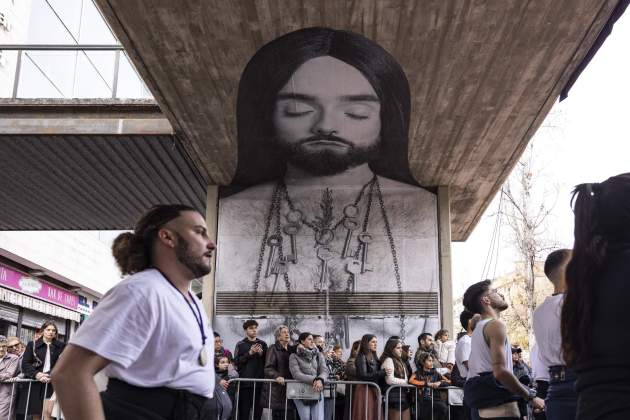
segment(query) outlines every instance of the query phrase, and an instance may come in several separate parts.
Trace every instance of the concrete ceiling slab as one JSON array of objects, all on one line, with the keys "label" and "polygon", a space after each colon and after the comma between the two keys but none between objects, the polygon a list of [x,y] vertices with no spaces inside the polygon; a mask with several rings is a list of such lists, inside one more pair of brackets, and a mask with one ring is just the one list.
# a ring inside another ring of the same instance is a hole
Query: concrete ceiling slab
[{"label": "concrete ceiling slab", "polygon": [[450,185],[452,202],[452,236],[455,241],[466,239],[558,97],[565,83],[589,50],[617,4],[617,0],[497,0],[493,1],[471,0],[309,0],[265,1],[235,0],[95,0],[193,160],[209,184],[229,185],[236,167],[236,93],[241,72],[253,53],[265,43],[287,32],[307,26],[326,26],[355,31],[375,40],[396,57],[406,71],[412,90],[412,114],[408,157],[413,174],[420,184],[428,187]]}]

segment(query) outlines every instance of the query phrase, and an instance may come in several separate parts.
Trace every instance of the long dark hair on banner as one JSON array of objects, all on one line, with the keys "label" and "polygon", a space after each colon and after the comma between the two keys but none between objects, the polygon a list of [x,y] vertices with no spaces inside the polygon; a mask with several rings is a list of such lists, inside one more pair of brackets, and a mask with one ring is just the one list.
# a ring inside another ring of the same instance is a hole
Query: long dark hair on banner
[{"label": "long dark hair on banner", "polygon": [[590,351],[592,344],[592,325],[596,284],[606,266],[606,261],[612,249],[621,244],[630,244],[630,172],[610,178],[602,183],[594,183],[580,184],[574,189],[572,199],[575,214],[574,245],[571,259],[567,267],[566,276],[567,289],[561,314],[562,346],[565,362],[569,365],[573,365],[591,356]]},{"label": "long dark hair on banner", "polygon": [[179,204],[173,204],[171,205],[157,205],[148,210],[140,219],[137,223],[133,232],[126,232],[117,236],[114,241],[112,247],[112,254],[123,275],[128,275],[136,273],[149,268],[152,264],[152,253],[153,245],[157,237],[158,231],[167,223],[176,218],[184,211],[197,211],[190,206]]},{"label": "long dark hair on banner", "polygon": [[402,68],[389,53],[377,44],[361,35],[352,32],[321,27],[311,27],[291,32],[272,41],[260,48],[247,65],[240,80],[237,103],[238,160],[236,173],[231,185],[244,187],[275,180],[283,176],[286,166],[280,151],[273,145],[274,133],[272,118],[277,94],[299,67],[308,60],[323,56],[331,56],[348,64],[360,71],[373,87],[381,102],[381,143],[379,157],[370,163],[370,167],[377,174],[411,184],[418,185],[410,174],[408,162],[408,135],[410,112],[410,93],[408,81]]}]

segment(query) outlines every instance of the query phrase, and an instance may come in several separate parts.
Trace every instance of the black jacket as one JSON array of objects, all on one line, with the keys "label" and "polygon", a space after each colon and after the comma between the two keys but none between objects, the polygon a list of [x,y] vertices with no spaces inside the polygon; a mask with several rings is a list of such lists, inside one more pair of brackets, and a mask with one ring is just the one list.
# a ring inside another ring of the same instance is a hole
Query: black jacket
[{"label": "black jacket", "polygon": [[[35,356],[33,352],[33,341],[29,342],[23,355],[21,368],[26,378],[34,379],[36,374],[43,371],[47,351],[47,347],[42,338],[35,341]],[[55,365],[61,353],[65,347],[64,343],[55,339],[50,345],[50,362],[51,370]],[[41,362],[40,366],[36,367],[37,361],[36,356]]]},{"label": "black jacket", "polygon": [[[237,343],[234,354],[234,362],[240,378],[264,378],[264,368],[267,350],[268,348],[266,343],[259,339],[252,341],[246,338]],[[249,351],[252,346],[257,343],[262,345],[263,353],[259,354],[250,355]],[[242,382],[240,387],[252,387],[253,383]]]},{"label": "black jacket", "polygon": [[378,360],[375,355],[370,362],[364,353],[359,353],[356,358],[355,362],[356,366],[356,370],[357,380],[362,381],[367,381],[374,382],[378,384],[381,384],[386,375],[385,371],[379,368],[379,364]]},{"label": "black jacket", "polygon": [[[264,369],[265,378],[274,379],[281,377],[288,379],[293,379],[289,367],[289,357],[291,353],[290,348],[285,350],[277,341],[268,350],[266,356],[266,361]],[[277,384],[272,384],[271,389],[271,409],[284,409],[285,396],[286,392],[286,386],[281,386]],[[269,384],[265,383],[261,392],[261,397],[265,407],[269,402]]]}]

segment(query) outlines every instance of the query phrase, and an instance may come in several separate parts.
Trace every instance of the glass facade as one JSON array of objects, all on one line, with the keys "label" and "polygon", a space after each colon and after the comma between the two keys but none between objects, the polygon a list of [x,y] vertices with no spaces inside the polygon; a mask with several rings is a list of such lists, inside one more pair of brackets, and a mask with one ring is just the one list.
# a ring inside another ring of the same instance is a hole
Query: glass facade
[{"label": "glass facade", "polygon": [[[92,0],[28,0],[17,2],[0,0],[0,13],[7,24],[0,28],[0,45],[25,45],[23,50],[2,50],[0,62],[0,97],[11,98],[153,98],[150,94]],[[81,46],[98,46],[100,50],[82,50]],[[73,46],[74,50],[60,50],[61,46]]]}]

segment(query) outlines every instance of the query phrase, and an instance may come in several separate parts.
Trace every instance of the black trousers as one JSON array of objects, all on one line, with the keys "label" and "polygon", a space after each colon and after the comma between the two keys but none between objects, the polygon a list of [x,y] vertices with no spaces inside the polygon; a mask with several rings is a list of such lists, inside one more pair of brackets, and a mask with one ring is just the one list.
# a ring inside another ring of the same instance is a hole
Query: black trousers
[{"label": "black trousers", "polygon": [[239,420],[248,420],[253,407],[254,420],[262,419],[262,412],[263,408],[260,403],[260,396],[262,388],[260,384],[255,383],[253,387],[245,387],[241,386],[240,390],[240,394],[238,397],[238,416]]},{"label": "black trousers", "polygon": [[157,388],[146,388],[134,386],[116,379],[110,379],[107,390],[101,393],[101,397],[105,414],[106,420],[217,420],[217,410],[215,406],[215,400],[202,397],[186,391],[171,389],[163,387]]},{"label": "black trousers", "polygon": [[433,418],[432,415],[432,405],[430,400],[422,400],[419,405],[419,418],[429,420],[447,420],[448,416],[448,409],[445,402],[440,400],[434,400],[433,405]]}]

